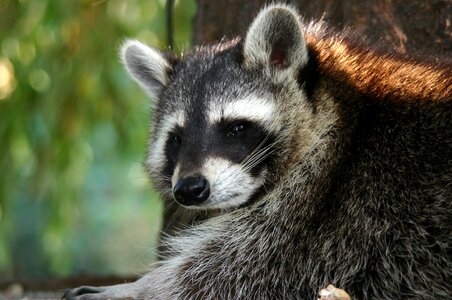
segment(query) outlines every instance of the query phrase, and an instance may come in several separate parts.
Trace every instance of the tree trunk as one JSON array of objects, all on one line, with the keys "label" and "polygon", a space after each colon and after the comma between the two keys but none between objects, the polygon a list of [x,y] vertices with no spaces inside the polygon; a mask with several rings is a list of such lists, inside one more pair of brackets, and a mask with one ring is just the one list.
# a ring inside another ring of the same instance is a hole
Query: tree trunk
[{"label": "tree trunk", "polygon": [[[374,41],[384,41],[400,52],[414,52],[420,50],[436,53],[446,54],[452,52],[452,0],[389,0],[373,1],[351,0],[336,1],[330,0],[294,0],[285,2],[297,7],[301,15],[307,20],[323,18],[329,25],[338,29],[349,28],[353,31],[361,34]],[[258,0],[227,0],[219,1],[197,0],[198,6],[194,24],[194,44],[206,43],[219,40],[225,36],[230,37],[244,33],[252,20],[262,6],[270,1]]]},{"label": "tree trunk", "polygon": [[[305,20],[318,19],[322,18],[331,26],[339,30],[349,28],[353,31],[361,34],[371,41],[378,42],[383,42],[393,49],[402,53],[424,51],[446,55],[452,51],[452,0],[387,0],[373,1],[351,0],[336,1],[332,0],[295,0],[293,1],[283,1],[296,7]],[[197,10],[194,22],[193,45],[218,41],[225,37],[230,38],[245,33],[251,22],[263,5],[273,1],[255,0],[224,0],[220,1],[202,0],[197,0]],[[192,223],[208,217],[205,213],[201,215],[197,215],[182,208],[176,208],[174,204],[167,203],[165,210],[163,232],[170,233],[176,228],[182,228]]]}]

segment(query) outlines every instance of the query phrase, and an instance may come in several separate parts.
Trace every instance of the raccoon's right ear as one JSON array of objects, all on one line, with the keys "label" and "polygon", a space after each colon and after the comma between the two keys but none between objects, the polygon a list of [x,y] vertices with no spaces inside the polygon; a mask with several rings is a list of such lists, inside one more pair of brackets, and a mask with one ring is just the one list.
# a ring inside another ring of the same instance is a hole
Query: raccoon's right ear
[{"label": "raccoon's right ear", "polygon": [[172,63],[165,57],[163,53],[140,42],[135,40],[126,40],[121,47],[121,59],[123,64],[131,76],[153,99],[159,99],[163,88],[168,84],[169,74],[172,70]]},{"label": "raccoon's right ear", "polygon": [[308,49],[297,11],[293,8],[287,5],[281,4],[275,4],[262,9],[249,28],[244,41],[243,52],[245,66],[251,69],[260,68],[270,72],[269,75],[274,79],[287,80],[287,76],[294,80],[298,75],[300,71],[308,62]]}]

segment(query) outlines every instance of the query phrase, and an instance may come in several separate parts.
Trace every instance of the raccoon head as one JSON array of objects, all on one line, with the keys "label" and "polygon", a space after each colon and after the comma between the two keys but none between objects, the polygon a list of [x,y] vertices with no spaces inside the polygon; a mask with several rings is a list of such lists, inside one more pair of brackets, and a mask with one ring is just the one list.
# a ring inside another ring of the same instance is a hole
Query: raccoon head
[{"label": "raccoon head", "polygon": [[280,117],[281,93],[302,93],[298,83],[298,73],[307,64],[308,57],[306,43],[295,12],[281,4],[262,11],[252,24],[245,38],[200,48],[179,58],[172,57],[136,41],[126,41],[121,50],[122,61],[129,73],[155,101],[153,112],[153,131],[146,163],[154,180],[162,190],[170,191],[176,201],[187,207],[210,208],[227,208],[241,206],[256,198],[269,182],[274,157],[278,154],[278,137],[285,126]]}]

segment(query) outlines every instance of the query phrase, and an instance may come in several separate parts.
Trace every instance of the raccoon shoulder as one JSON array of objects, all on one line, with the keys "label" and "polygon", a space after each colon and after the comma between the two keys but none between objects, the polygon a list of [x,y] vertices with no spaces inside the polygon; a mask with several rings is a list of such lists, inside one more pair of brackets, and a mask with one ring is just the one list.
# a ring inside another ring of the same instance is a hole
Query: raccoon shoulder
[{"label": "raccoon shoulder", "polygon": [[390,99],[398,101],[413,101],[420,100],[443,101],[452,100],[452,58],[444,56],[435,56],[417,53],[412,56],[388,50],[378,45],[372,45],[361,38],[349,32],[335,32],[330,29],[322,22],[312,22],[306,25],[305,36],[310,49],[318,64],[318,69],[320,73],[330,76],[353,87],[359,92],[380,99]]}]

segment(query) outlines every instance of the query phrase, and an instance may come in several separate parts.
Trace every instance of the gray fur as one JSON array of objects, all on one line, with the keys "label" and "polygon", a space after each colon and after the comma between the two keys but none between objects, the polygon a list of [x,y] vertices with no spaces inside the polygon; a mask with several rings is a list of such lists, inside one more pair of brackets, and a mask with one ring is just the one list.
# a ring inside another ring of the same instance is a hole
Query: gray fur
[{"label": "gray fur", "polygon": [[130,76],[154,99],[158,99],[163,89],[167,84],[168,79],[168,75],[167,75],[171,68],[169,63],[163,55],[157,50],[149,47],[139,41],[127,40],[122,45],[120,53],[121,59]]},{"label": "gray fur", "polygon": [[247,33],[244,44],[244,54],[245,64],[249,68],[258,68],[262,66],[274,80],[278,78],[278,73],[271,65],[271,52],[274,50],[275,46],[287,49],[287,68],[295,79],[298,70],[306,64],[308,60],[308,52],[303,32],[298,21],[296,12],[286,5],[279,4],[264,8],[251,25]]},{"label": "gray fur", "polygon": [[[451,249],[452,231],[452,96],[446,92],[441,100],[378,98],[369,91],[363,93],[340,74],[328,73],[318,65],[301,81],[295,74],[301,73],[320,53],[309,54],[304,32],[323,37],[329,34],[325,28],[316,24],[304,25],[298,21],[294,9],[279,5],[265,8],[256,19],[244,40],[195,50],[178,64],[162,89],[154,115],[154,132],[151,145],[158,139],[162,121],[175,111],[185,111],[187,115],[204,112],[210,100],[229,101],[255,93],[269,98],[277,107],[272,126],[277,129],[277,152],[266,176],[266,192],[254,202],[210,219],[167,240],[167,258],[155,265],[149,274],[132,284],[99,289],[97,293],[82,293],[72,290],[66,294],[66,299],[103,299],[128,296],[137,299],[313,299],[318,290],[331,283],[345,290],[355,299],[452,299],[451,281],[452,275]],[[288,67],[277,69],[267,60],[275,34],[289,31],[287,44]],[[161,177],[164,161],[153,167],[150,161],[151,175],[160,189],[170,188]],[[243,61],[234,59],[239,51],[243,51]],[[139,79],[145,86],[148,81]]]}]

